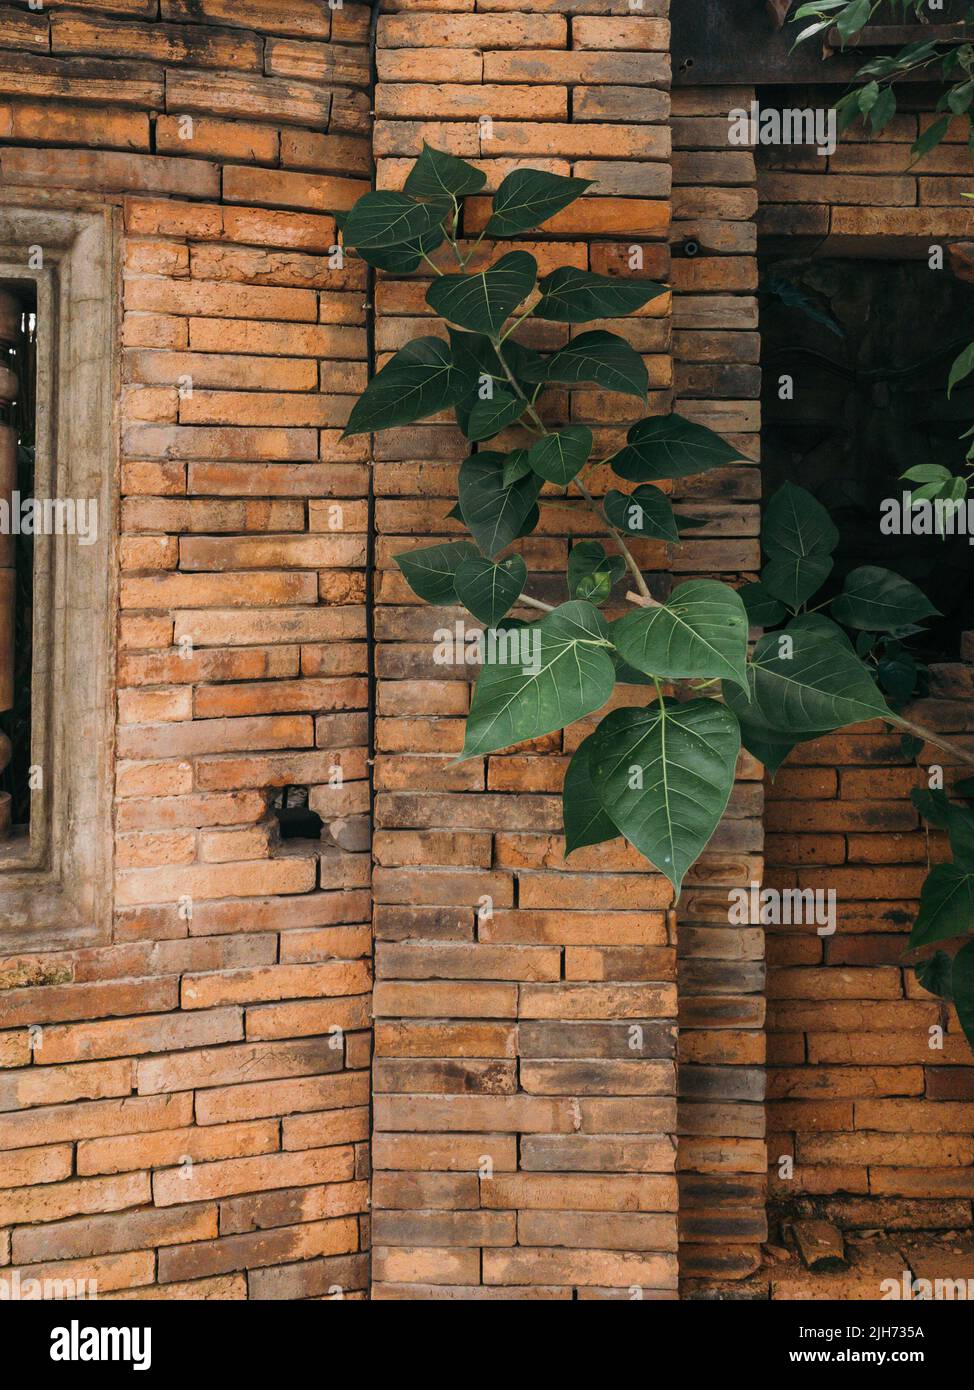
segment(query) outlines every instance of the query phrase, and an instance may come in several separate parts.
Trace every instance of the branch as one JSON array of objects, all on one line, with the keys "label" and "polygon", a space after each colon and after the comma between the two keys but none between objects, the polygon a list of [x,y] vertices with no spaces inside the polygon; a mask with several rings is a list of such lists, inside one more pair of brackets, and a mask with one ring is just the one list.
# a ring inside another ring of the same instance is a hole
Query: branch
[{"label": "branch", "polygon": [[974,767],[974,754],[962,748],[954,742],[940,734],[890,711],[889,718],[895,723],[927,742],[931,743],[949,753],[959,761],[970,766]]}]

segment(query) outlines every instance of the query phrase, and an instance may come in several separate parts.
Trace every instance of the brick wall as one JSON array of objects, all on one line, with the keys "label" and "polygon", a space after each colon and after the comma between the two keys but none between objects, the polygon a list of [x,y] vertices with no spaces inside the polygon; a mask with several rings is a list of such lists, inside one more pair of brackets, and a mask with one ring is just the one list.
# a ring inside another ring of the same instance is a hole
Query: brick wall
[{"label": "brick wall", "polygon": [[[353,3],[334,11],[313,0],[74,0],[71,6],[0,7],[0,198],[5,204],[116,208],[120,237],[121,537],[100,542],[119,573],[115,918],[110,936],[0,961],[0,1273],[97,1279],[103,1296],[276,1298],[365,1291],[370,967],[365,609],[366,451],[337,439],[352,398],[366,378],[362,266],[330,267],[335,213],[369,187],[367,9]],[[271,797],[286,783],[304,786],[329,829],[321,846],[279,841]]]},{"label": "brick wall", "polygon": [[[562,859],[560,791],[569,756],[595,721],[507,753],[452,766],[468,704],[470,671],[433,663],[433,632],[463,616],[460,609],[434,612],[416,602],[392,564],[392,554],[458,532],[447,516],[466,445],[455,429],[436,423],[380,436],[376,445],[378,698],[375,847],[376,1013],[373,1297],[560,1298],[675,1297],[677,1267],[674,1070],[675,969],[669,885],[618,841]],[[458,0],[447,5],[403,5],[379,22],[375,141],[379,187],[398,187],[424,138],[483,167],[490,191],[520,163],[595,179],[597,186],[527,244],[543,272],[563,263],[626,274],[629,246],[641,245],[646,276],[668,275],[669,179],[667,0],[649,0],[636,15],[620,0],[564,4]],[[569,539],[599,533],[580,499],[547,500],[539,527],[523,547],[537,594],[561,602]],[[652,410],[665,412],[672,398],[669,303],[664,297],[631,320],[608,323],[646,355]],[[378,283],[377,345],[381,354],[433,328],[424,299],[428,281],[418,276]],[[554,403],[558,418],[590,421],[599,456],[622,442],[626,398],[582,389]],[[664,546],[645,542],[639,556],[662,592],[672,557]],[[549,348],[567,336],[562,325],[536,324],[530,341]],[[486,198],[468,202],[466,235],[483,226]],[[629,1047],[632,1024],[643,1028],[642,1050]],[[630,691],[619,702],[644,701],[645,691]],[[594,469],[595,492],[612,484]]]},{"label": "brick wall", "polygon": [[[777,1213],[820,1213],[845,1228],[970,1230],[974,1187],[974,1148],[970,1136],[974,1097],[974,1066],[952,1009],[945,1011],[920,988],[902,956],[926,871],[927,839],[909,797],[911,787],[927,785],[926,775],[903,761],[898,739],[877,721],[798,748],[766,791],[767,885],[835,887],[838,897],[838,930],[824,939],[809,928],[769,927],[769,1115],[772,1200]],[[821,255],[927,258],[930,247],[972,237],[974,215],[961,197],[971,170],[965,132],[957,122],[944,143],[911,168],[908,147],[933,118],[928,97],[913,98],[878,139],[851,130],[826,165],[812,151],[759,150],[760,230],[770,248],[817,249]],[[970,742],[971,669],[950,663],[934,668],[931,698],[916,706],[917,721]],[[787,1275],[774,1278],[775,1296],[809,1297],[808,1286]],[[944,753],[928,745],[918,761],[944,765],[949,786],[956,772]],[[931,1050],[928,1029],[945,1022],[949,1027],[942,1051]],[[781,1155],[795,1158],[794,1177],[783,1180],[776,1166]],[[834,1295],[875,1297],[875,1277],[868,1276],[863,1296],[842,1287]],[[822,103],[822,92],[796,93],[798,104]],[[936,831],[929,842],[934,859],[944,851]]]}]

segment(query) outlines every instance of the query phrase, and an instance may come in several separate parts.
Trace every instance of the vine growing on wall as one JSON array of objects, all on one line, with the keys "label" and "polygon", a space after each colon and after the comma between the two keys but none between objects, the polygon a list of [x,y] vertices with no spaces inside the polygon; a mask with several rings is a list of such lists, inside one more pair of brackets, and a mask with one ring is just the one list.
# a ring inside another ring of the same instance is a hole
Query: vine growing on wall
[{"label": "vine growing on wall", "polygon": [[[647,405],[648,377],[643,359],[623,336],[585,324],[629,315],[667,291],[661,284],[561,267],[539,278],[534,256],[514,248],[480,269],[483,242],[508,241],[540,226],[584,193],[589,182],[531,169],[515,169],[499,185],[482,231],[472,243],[462,240],[464,198],[483,189],[486,174],[462,160],[425,145],[402,190],[366,193],[342,220],[343,241],[376,269],[394,274],[431,273],[426,303],[445,321],[445,336],[425,335],[406,344],[378,372],[352,408],[345,436],[370,434],[452,411],[471,448],[457,473],[457,505],[450,513],[470,537],[408,551],[394,557],[410,589],[428,604],[461,605],[487,630],[459,762],[543,737],[603,711],[621,683],[629,702],[606,713],[577,749],[566,772],[563,796],[566,853],[623,837],[670,880],[677,898],[688,871],[708,844],[727,805],[742,744],[773,772],[797,744],[864,720],[883,718],[913,739],[950,745],[898,712],[904,644],[935,611],[917,587],[889,570],[866,566],[846,575],[842,592],[825,604],[812,602],[831,573],[838,534],[825,508],[801,488],[787,483],[768,503],[761,534],[767,560],[758,582],[739,589],[704,577],[679,583],[665,602],[656,601],[632,549],[646,537],[673,543],[695,522],[676,512],[663,484],[740,462],[741,452],[714,432],[677,414],[647,415],[629,427],[624,444],[598,459],[588,425],[551,423],[550,390],[592,384]],[[552,605],[535,594],[519,543],[537,528],[547,496],[577,495],[598,519],[605,538],[573,543],[564,577],[565,600]],[[567,342],[551,352],[536,351],[516,336],[527,319],[567,326]],[[608,465],[620,485],[597,497],[585,479],[594,467]],[[749,627],[768,630],[749,653]],[[954,748],[955,758],[974,765],[974,755]]]}]

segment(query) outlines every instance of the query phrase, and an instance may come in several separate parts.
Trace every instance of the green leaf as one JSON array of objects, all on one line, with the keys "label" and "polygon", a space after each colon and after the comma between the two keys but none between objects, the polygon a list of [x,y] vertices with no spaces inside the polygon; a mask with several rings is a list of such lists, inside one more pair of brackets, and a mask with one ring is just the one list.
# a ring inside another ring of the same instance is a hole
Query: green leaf
[{"label": "green leaf", "polygon": [[528,461],[528,449],[518,449],[507,455],[504,461],[502,472],[502,482],[504,487],[510,487],[521,479],[530,475],[532,470]]},{"label": "green leaf", "polygon": [[902,756],[909,761],[915,761],[924,747],[924,740],[910,734],[901,735],[900,748]]},{"label": "green leaf", "polygon": [[915,788],[910,793],[911,802],[930,825],[940,829],[947,829],[949,823],[950,805],[946,793],[941,789]]},{"label": "green leaf", "polygon": [[525,411],[525,403],[521,398],[508,391],[497,387],[490,398],[476,401],[469,413],[464,433],[471,441],[480,441],[491,437],[518,420]]},{"label": "green leaf", "polygon": [[836,17],[836,27],[840,36],[844,40],[851,38],[861,30],[869,21],[872,10],[872,0],[851,0],[850,4]]},{"label": "green leaf", "polygon": [[596,541],[580,541],[573,545],[568,557],[567,574],[568,589],[572,597],[599,604],[609,597],[612,588],[626,570],[625,560],[619,555],[607,556],[603,545]]},{"label": "green leaf", "polygon": [[523,590],[527,572],[525,561],[520,555],[512,555],[497,565],[482,557],[474,555],[463,560],[456,572],[455,581],[456,595],[468,610],[480,621],[488,625],[496,625],[509,611]]},{"label": "green leaf", "polygon": [[528,455],[528,461],[532,470],[544,479],[561,486],[567,486],[587,462],[593,443],[592,431],[584,426],[575,425],[567,427],[558,433],[545,436],[532,447]]},{"label": "green leaf", "polygon": [[504,178],[494,196],[492,212],[485,229],[487,235],[497,238],[507,238],[539,225],[577,199],[591,184],[590,180],[571,178],[531,169],[517,169]]},{"label": "green leaf", "polygon": [[861,653],[856,653],[850,638],[838,624],[820,612],[801,613],[789,620],[785,630],[789,633],[800,631],[815,633],[839,643],[852,654],[864,655]]},{"label": "green leaf", "polygon": [[584,383],[592,382],[614,391],[644,398],[648,387],[648,375],[641,356],[622,337],[602,330],[596,330],[580,335],[541,363],[529,366],[525,374],[526,380],[534,382]]},{"label": "green leaf", "polygon": [[943,116],[929,126],[910,147],[911,162],[915,163],[935,148],[945,137],[949,128],[950,117]]},{"label": "green leaf", "polygon": [[969,1044],[974,1048],[974,943],[967,943],[954,957],[951,974],[951,988],[960,1024]]},{"label": "green leaf", "polygon": [[647,280],[625,279],[591,273],[566,265],[540,279],[541,298],[533,309],[534,316],[548,320],[576,324],[602,318],[627,316],[657,297],[667,292],[665,287]]},{"label": "green leaf", "polygon": [[769,627],[780,623],[786,616],[786,610],[783,604],[777,599],[759,582],[744,584],[738,591],[744,604],[750,623],[755,626]]},{"label": "green leaf", "polygon": [[460,542],[439,544],[432,547],[401,553],[393,557],[410,588],[423,600],[432,604],[451,603],[455,597],[455,576],[463,561],[478,555],[475,546],[468,541]]},{"label": "green leaf", "polygon": [[675,541],[679,540],[679,533],[671,502],[661,490],[652,485],[641,485],[628,494],[613,489],[604,497],[603,506],[606,516],[613,525],[631,535]]},{"label": "green leaf", "polygon": [[839,540],[839,534],[824,507],[805,489],[786,482],[773,496],[766,507],[762,525],[762,545],[770,560],[761,573],[761,581],[771,594],[796,609],[816,592],[832,570],[831,554]]},{"label": "green leaf", "polygon": [[839,534],[826,509],[804,488],[785,482],[768,502],[763,518],[761,535],[764,549],[769,556],[786,558],[816,555],[831,555],[839,542]]},{"label": "green leaf", "polygon": [[445,234],[442,227],[436,226],[420,237],[397,246],[357,249],[358,254],[366,263],[375,268],[398,274],[409,274],[417,269],[424,257],[438,248],[445,241]]},{"label": "green leaf", "polygon": [[913,969],[919,984],[930,993],[946,1001],[952,1001],[952,960],[948,954],[938,950],[934,955],[918,963]]},{"label": "green leaf", "polygon": [[949,398],[955,386],[974,371],[974,341],[961,352],[952,365],[949,376],[947,393]]},{"label": "green leaf", "polygon": [[537,623],[521,627],[514,659],[501,660],[511,653],[502,651],[484,664],[474,692],[461,759],[491,752],[561,729],[601,707],[611,695],[615,682],[615,669],[609,655],[605,623],[595,606],[575,600],[560,606]]},{"label": "green leaf", "polygon": [[480,170],[451,154],[435,149],[424,142],[422,153],[405,181],[404,189],[406,193],[418,197],[449,197],[458,198],[479,192],[486,181],[486,174]]},{"label": "green leaf", "polygon": [[595,731],[590,759],[591,776],[603,807],[623,835],[671,881],[678,896],[687,871],[709,841],[723,813],[732,790],[740,740],[738,724],[730,710],[713,700],[700,699],[684,704],[659,699],[647,708],[621,708],[610,713]]},{"label": "green leaf", "polygon": [[449,345],[435,337],[414,340],[401,349],[376,375],[356,402],[343,433],[343,438],[410,423],[455,405],[475,387],[475,379],[453,359]]},{"label": "green leaf", "polygon": [[931,464],[920,464],[910,468],[900,475],[902,479],[922,484],[933,483],[941,484],[950,481],[953,476],[948,469],[941,465]]},{"label": "green leaf", "polygon": [[427,302],[446,320],[474,332],[497,337],[515,308],[531,293],[536,281],[537,265],[534,257],[524,251],[516,251],[502,257],[493,267],[474,274],[456,274],[444,275],[434,280],[427,293]]},{"label": "green leaf", "polygon": [[843,592],[832,601],[831,610],[836,620],[851,628],[879,632],[892,632],[923,619],[937,615],[938,611],[917,586],[893,572],[876,566],[862,566],[846,576]]},{"label": "green leaf", "polygon": [[484,451],[466,458],[459,471],[459,503],[464,520],[482,552],[490,556],[496,555],[516,539],[535,502],[540,485],[536,477],[530,474],[506,488],[503,479],[505,455],[491,451]]},{"label": "green leaf", "polygon": [[603,843],[618,837],[619,832],[602,805],[591,776],[590,755],[595,738],[592,733],[579,745],[567,769],[563,787],[563,817],[566,857],[575,850],[587,845]]},{"label": "green leaf", "polygon": [[403,193],[392,191],[380,191],[364,194],[355,204],[348,215],[344,225],[345,242],[359,250],[374,248],[397,246],[416,240],[428,234],[442,222],[447,210],[446,202],[421,203]]},{"label": "green leaf", "polygon": [[613,471],[629,481],[642,482],[689,476],[726,466],[741,459],[742,455],[718,435],[704,426],[691,422],[676,414],[665,417],[650,417],[634,424],[627,434],[627,445],[612,460]]},{"label": "green leaf", "polygon": [[756,708],[758,721],[787,734],[816,734],[889,714],[889,708],[859,659],[844,645],[812,632],[800,630],[783,635],[791,642],[791,657],[781,656],[783,634],[769,633],[758,641],[749,670],[751,702]]},{"label": "green leaf", "polygon": [[908,950],[964,935],[974,931],[974,872],[967,871],[952,863],[937,864],[929,874],[921,891],[919,912],[908,942]]},{"label": "green leaf", "polygon": [[794,610],[815,594],[829,575],[833,567],[832,557],[823,555],[776,557],[768,561],[761,572],[761,582],[769,594],[786,604]]},{"label": "green leaf", "polygon": [[725,678],[747,688],[747,615],[738,593],[728,586],[713,580],[691,580],[678,586],[666,604],[644,608],[628,614],[611,625],[610,637],[623,659],[638,670],[663,678]]},{"label": "green leaf", "polygon": [[951,851],[955,864],[966,871],[974,872],[974,812],[968,807],[948,804],[947,826]]},{"label": "green leaf", "polygon": [[870,127],[876,133],[880,133],[896,113],[897,107],[897,101],[895,91],[892,85],[887,85],[882,90],[870,113]]}]

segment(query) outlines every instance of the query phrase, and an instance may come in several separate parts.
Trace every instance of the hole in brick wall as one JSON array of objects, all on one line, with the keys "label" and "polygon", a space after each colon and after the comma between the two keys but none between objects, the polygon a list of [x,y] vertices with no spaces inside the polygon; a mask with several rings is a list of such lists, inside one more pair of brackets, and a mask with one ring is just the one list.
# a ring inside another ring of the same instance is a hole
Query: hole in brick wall
[{"label": "hole in brick wall", "polygon": [[286,786],[274,795],[272,809],[278,821],[281,840],[319,840],[322,834],[323,824],[322,817],[308,807],[309,788],[300,786]]},{"label": "hole in brick wall", "polygon": [[[765,255],[761,257],[762,471],[764,497],[770,497],[786,479],[807,488],[827,507],[841,535],[832,576],[815,600],[817,604],[837,593],[847,572],[864,564],[893,569],[918,585],[941,612],[910,645],[920,660],[957,660],[960,633],[970,628],[974,585],[968,536],[889,535],[880,531],[881,503],[910,489],[900,475],[916,463],[941,463],[958,476],[966,476],[965,454],[970,441],[959,438],[974,422],[974,386],[962,384],[947,398],[948,373],[955,357],[974,335],[974,288],[945,271],[930,271],[925,261],[846,259],[782,259]],[[781,378],[792,377],[794,399],[781,399]]]}]

